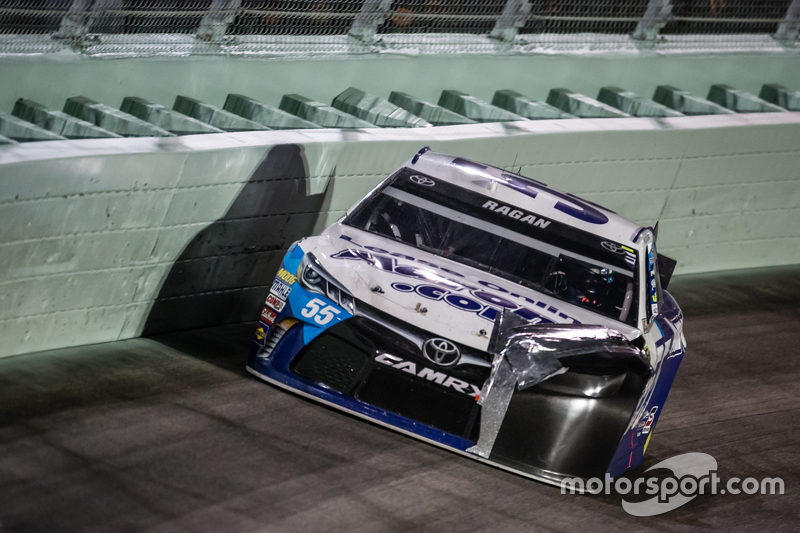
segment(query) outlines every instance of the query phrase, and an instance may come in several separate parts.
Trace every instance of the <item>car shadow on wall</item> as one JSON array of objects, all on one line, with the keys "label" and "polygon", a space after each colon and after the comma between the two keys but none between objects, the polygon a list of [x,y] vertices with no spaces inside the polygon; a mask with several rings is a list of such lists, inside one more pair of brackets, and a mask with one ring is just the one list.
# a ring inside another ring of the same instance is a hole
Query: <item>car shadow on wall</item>
[{"label": "car shadow on wall", "polygon": [[168,332],[257,320],[275,275],[289,245],[302,237],[311,235],[318,220],[328,208],[335,177],[331,176],[323,193],[308,195],[308,165],[301,146],[288,144],[273,147],[242,189],[224,216],[197,234],[188,244],[170,270],[147,318],[142,335],[151,336]]}]

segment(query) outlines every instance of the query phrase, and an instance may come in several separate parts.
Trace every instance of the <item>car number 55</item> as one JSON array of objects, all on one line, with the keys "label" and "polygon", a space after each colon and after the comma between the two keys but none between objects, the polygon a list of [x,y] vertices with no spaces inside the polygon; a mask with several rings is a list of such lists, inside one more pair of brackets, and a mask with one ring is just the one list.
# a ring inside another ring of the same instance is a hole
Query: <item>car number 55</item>
[{"label": "car number 55", "polygon": [[301,315],[309,319],[313,317],[314,321],[315,322],[320,325],[326,325],[337,315],[342,311],[331,306],[327,306],[324,301],[317,298],[314,298],[307,303],[305,307],[301,311]]}]

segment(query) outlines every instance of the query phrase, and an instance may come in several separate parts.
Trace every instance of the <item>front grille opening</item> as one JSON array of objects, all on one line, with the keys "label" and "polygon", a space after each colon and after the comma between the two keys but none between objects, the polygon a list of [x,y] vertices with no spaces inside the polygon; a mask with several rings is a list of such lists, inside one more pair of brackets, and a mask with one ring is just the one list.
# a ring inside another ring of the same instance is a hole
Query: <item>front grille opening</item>
[{"label": "front grille opening", "polygon": [[[474,397],[444,384],[446,379],[450,378],[480,386],[489,375],[490,369],[482,366],[464,365],[443,369],[422,358],[418,347],[406,338],[374,321],[363,317],[355,317],[338,324],[323,332],[299,353],[290,364],[290,372],[328,388],[376,407],[442,431],[473,441],[477,439],[481,410]],[[390,354],[410,366],[403,370],[375,361],[377,354]],[[430,372],[421,376],[416,373],[426,368]]]},{"label": "front grille opening", "polygon": [[435,428],[473,441],[477,440],[479,428],[479,407],[473,397],[444,390],[439,386],[403,376],[390,370],[376,369],[371,372],[366,382],[357,394],[357,398],[378,407]]},{"label": "front grille opening", "polygon": [[330,335],[322,335],[315,340],[295,359],[290,368],[292,372],[307,379],[326,386],[338,392],[345,392],[361,372],[368,361],[368,356],[357,347],[337,337]]}]

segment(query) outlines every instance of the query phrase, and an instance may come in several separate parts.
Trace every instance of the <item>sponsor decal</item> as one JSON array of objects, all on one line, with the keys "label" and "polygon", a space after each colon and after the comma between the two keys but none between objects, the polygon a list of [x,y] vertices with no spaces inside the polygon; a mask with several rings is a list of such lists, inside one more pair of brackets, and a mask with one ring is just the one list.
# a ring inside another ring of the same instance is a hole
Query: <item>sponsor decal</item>
[{"label": "sponsor decal", "polygon": [[422,367],[418,370],[417,366],[414,362],[403,360],[402,358],[388,354],[381,354],[374,358],[376,362],[386,365],[438,384],[465,394],[471,397],[476,397],[480,392],[480,388],[472,384],[426,367]]},{"label": "sponsor decal", "polygon": [[649,277],[649,286],[651,302],[650,301],[651,309],[651,313],[654,315],[658,314],[658,302],[656,278],[656,263],[654,253],[654,247],[652,243],[647,245],[647,250]]},{"label": "sponsor decal", "polygon": [[[372,247],[363,247],[370,251],[349,248],[331,255],[335,259],[362,261],[374,268],[422,281],[422,284],[397,282],[390,285],[394,290],[407,293],[414,292],[426,299],[442,301],[460,310],[474,313],[492,323],[500,309],[505,308],[534,324],[558,322],[579,324],[580,322],[551,304],[514,293],[488,281],[481,280],[474,284],[463,279],[462,274],[439,266],[432,262],[420,260],[405,254],[392,253]],[[399,263],[396,257],[438,269],[445,274],[441,274],[412,264]],[[361,246],[345,235],[340,237],[356,246]],[[552,315],[553,319],[545,317],[545,313]],[[531,306],[522,305],[522,301]]]},{"label": "sponsor decal", "polygon": [[265,307],[261,314],[261,319],[266,323],[271,326],[273,325],[275,320],[277,316],[277,313],[271,309]]},{"label": "sponsor decal", "polygon": [[293,275],[284,269],[282,267],[277,274],[277,278],[281,279],[290,285],[294,284],[296,280],[296,276]]},{"label": "sponsor decal", "polygon": [[616,243],[612,241],[602,241],[601,246],[606,250],[615,254],[622,255],[627,265],[632,269],[635,267],[636,256],[634,250],[627,246]]},{"label": "sponsor decal", "polygon": [[434,180],[426,176],[415,175],[411,175],[409,179],[416,184],[429,187],[435,184]]},{"label": "sponsor decal", "polygon": [[511,206],[501,204],[491,201],[486,201],[482,207],[497,213],[505,215],[513,219],[533,225],[545,229],[550,223],[550,221],[532,214]]},{"label": "sponsor decal", "polygon": [[279,279],[275,279],[275,280],[271,288],[270,293],[285,301],[291,291],[291,286],[286,284]]},{"label": "sponsor decal", "polygon": [[[507,309],[534,324],[553,322],[528,308],[520,305],[508,299],[484,290],[474,290],[465,295],[450,291],[441,287],[428,284],[415,285],[403,282],[395,282],[390,285],[396,291],[406,293],[414,292],[424,298],[436,301],[442,301],[459,310],[475,313],[482,318],[490,322],[494,322],[499,311],[497,307],[487,304],[494,304]],[[562,318],[579,322],[559,313]],[[552,311],[558,311],[554,307]],[[549,307],[544,304],[543,308]]]},{"label": "sponsor decal", "polygon": [[283,311],[282,310],[285,305],[285,302],[283,301],[274,294],[270,293],[267,298],[265,303],[269,307],[273,309],[277,312]]},{"label": "sponsor decal", "polygon": [[608,251],[617,254],[625,254],[625,247],[614,242],[610,241],[602,241],[601,246]]},{"label": "sponsor decal", "polygon": [[265,340],[264,339],[266,335],[264,329],[261,327],[259,327],[256,332],[256,339],[259,341]]},{"label": "sponsor decal", "polygon": [[650,412],[646,414],[645,421],[642,431],[643,434],[649,434],[653,426],[653,423],[655,419],[655,415],[658,410],[658,406],[654,406],[650,411]]},{"label": "sponsor decal", "polygon": [[428,339],[423,345],[422,352],[424,357],[433,363],[440,366],[454,366],[460,359],[460,350],[455,344],[445,339],[439,338]]}]

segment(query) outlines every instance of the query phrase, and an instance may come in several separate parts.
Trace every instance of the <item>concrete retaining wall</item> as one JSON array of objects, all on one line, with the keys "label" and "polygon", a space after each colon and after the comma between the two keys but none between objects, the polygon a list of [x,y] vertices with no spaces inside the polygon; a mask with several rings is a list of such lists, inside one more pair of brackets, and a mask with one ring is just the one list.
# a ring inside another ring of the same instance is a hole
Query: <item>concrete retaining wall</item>
[{"label": "concrete retaining wall", "polygon": [[660,220],[659,250],[677,259],[682,273],[800,263],[800,112],[655,119],[589,119],[457,126],[415,130],[319,130],[234,133],[184,137],[62,141],[0,146],[0,356],[67,346],[103,342],[162,331],[255,319],[284,250],[294,240],[324,228],[422,146],[517,170],[545,183],[583,196],[647,226]]}]

